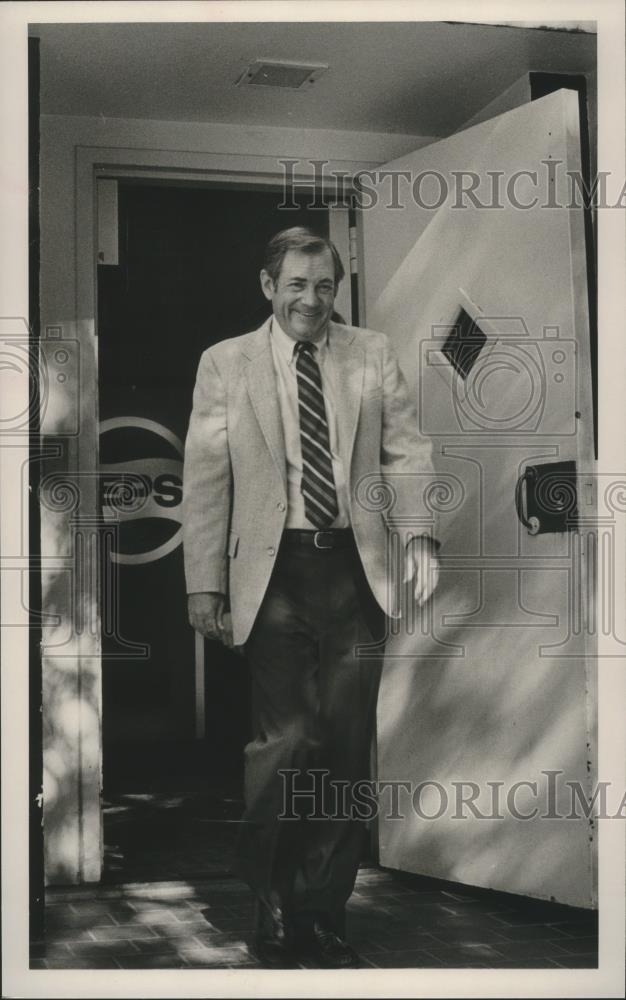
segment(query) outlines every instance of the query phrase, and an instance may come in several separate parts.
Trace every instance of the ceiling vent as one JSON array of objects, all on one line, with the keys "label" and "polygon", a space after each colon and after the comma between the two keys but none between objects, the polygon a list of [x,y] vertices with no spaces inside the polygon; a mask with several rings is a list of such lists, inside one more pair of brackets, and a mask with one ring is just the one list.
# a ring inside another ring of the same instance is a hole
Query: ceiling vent
[{"label": "ceiling vent", "polygon": [[257,59],[249,65],[237,82],[237,86],[249,85],[288,89],[305,89],[316,82],[323,73],[328,69],[327,65],[316,63],[301,63],[282,61]]}]

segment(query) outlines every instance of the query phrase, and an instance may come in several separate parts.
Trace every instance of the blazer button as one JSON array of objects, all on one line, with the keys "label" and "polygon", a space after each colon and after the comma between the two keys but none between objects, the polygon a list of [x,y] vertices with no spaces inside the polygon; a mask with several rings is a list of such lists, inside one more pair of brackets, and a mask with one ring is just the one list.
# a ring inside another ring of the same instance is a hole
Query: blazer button
[{"label": "blazer button", "polygon": [[278,510],[282,512],[285,511],[286,508],[284,502],[279,502],[277,505]]},{"label": "blazer button", "polygon": [[275,548],[271,546],[267,549],[269,555],[271,556],[275,555]]}]

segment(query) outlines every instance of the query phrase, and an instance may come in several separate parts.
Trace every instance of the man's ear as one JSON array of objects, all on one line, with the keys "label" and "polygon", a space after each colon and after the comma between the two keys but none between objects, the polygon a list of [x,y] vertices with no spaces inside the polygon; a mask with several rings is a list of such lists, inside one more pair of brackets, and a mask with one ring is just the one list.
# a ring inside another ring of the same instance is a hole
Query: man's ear
[{"label": "man's ear", "polygon": [[263,293],[266,298],[271,301],[273,297],[275,289],[275,284],[270,274],[264,269],[260,273],[260,280]]}]

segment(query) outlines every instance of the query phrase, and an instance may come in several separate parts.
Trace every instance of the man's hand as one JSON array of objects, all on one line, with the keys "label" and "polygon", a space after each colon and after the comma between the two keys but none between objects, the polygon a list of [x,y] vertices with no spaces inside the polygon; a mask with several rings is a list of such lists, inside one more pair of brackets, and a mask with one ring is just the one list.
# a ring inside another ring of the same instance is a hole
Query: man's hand
[{"label": "man's hand", "polygon": [[188,595],[188,615],[191,626],[202,635],[207,638],[219,640],[231,649],[233,645],[232,629],[230,621],[226,622],[224,612],[225,598],[224,594],[217,592],[203,592]]},{"label": "man's hand", "polygon": [[428,536],[419,536],[414,538],[408,543],[406,551],[406,564],[404,584],[415,578],[414,595],[418,606],[425,604],[432,595],[437,586],[439,578],[439,561],[434,544]]}]

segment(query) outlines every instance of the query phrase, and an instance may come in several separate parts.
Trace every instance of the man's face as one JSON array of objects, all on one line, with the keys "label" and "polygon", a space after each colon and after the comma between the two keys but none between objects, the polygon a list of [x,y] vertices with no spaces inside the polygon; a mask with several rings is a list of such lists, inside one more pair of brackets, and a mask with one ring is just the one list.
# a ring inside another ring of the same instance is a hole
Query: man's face
[{"label": "man's face", "polygon": [[288,251],[284,257],[279,277],[276,284],[264,269],[261,273],[261,285],[266,298],[272,302],[273,312],[285,333],[295,340],[316,341],[323,337],[333,310],[335,295],[334,266],[331,252],[326,248],[322,253],[310,254],[295,250]]}]

